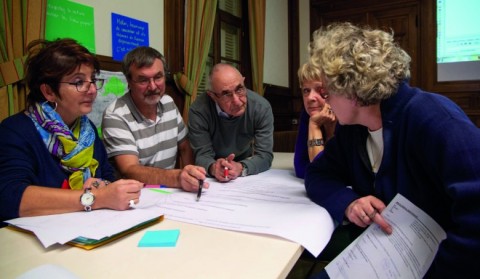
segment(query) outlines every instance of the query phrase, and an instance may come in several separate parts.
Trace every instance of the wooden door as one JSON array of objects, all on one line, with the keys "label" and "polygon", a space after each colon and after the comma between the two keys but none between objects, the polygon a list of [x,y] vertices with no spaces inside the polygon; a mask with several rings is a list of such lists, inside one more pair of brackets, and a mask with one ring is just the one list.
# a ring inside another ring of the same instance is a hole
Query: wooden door
[{"label": "wooden door", "polygon": [[393,31],[395,39],[398,43],[412,58],[411,69],[411,77],[410,84],[418,87],[419,81],[419,74],[417,63],[417,58],[419,46],[418,16],[419,12],[418,3],[410,1],[392,1],[386,4],[382,2],[374,1],[363,1],[350,0],[341,2],[329,1],[320,1],[315,4],[314,0],[311,6],[311,28],[312,32],[321,26],[325,26],[334,22],[343,22],[347,21],[357,25],[367,25],[373,28],[379,28],[389,32]]}]

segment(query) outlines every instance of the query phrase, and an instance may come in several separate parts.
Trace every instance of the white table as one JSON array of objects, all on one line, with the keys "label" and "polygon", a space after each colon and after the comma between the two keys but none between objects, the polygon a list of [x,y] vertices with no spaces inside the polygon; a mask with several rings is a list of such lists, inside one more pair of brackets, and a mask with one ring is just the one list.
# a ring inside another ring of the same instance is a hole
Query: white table
[{"label": "white table", "polygon": [[[285,278],[302,253],[303,249],[299,244],[272,236],[260,235],[230,231],[194,225],[170,220],[164,220],[159,223],[89,251],[67,245],[55,245],[45,249],[35,236],[5,228],[0,229],[0,278],[14,278],[38,266],[45,264],[52,264],[60,266],[81,278],[268,278]],[[167,229],[180,229],[180,234],[176,247],[170,248],[140,248],[136,246],[146,230],[164,230]],[[273,168],[293,169],[293,153],[275,153]]]}]

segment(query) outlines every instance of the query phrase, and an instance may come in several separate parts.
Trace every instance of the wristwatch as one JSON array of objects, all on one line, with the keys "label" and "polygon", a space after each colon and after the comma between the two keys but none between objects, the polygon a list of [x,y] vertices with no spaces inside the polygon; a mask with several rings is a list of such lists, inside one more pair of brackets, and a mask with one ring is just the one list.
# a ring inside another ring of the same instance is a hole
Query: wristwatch
[{"label": "wristwatch", "polygon": [[324,145],[324,141],[321,137],[320,139],[314,139],[308,140],[308,146],[311,147],[318,146],[322,146]]},{"label": "wristwatch", "polygon": [[84,206],[84,210],[88,212],[89,212],[92,210],[92,206],[94,203],[95,199],[95,195],[91,192],[91,188],[85,188],[85,190],[83,194],[81,195],[80,199],[80,203]]},{"label": "wristwatch", "polygon": [[246,164],[242,163],[241,163],[243,167],[241,174],[241,177],[244,177],[248,175],[248,168]]}]

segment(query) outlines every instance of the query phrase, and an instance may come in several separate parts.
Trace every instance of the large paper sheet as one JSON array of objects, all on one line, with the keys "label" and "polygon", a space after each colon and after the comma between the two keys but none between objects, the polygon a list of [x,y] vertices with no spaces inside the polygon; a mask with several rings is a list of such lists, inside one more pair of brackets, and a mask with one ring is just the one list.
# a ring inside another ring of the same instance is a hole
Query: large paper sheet
[{"label": "large paper sheet", "polygon": [[161,189],[142,189],[140,200],[135,209],[123,211],[101,210],[35,217],[29,217],[14,219],[7,222],[35,233],[45,247],[58,243],[63,244],[80,236],[97,239],[112,235],[145,221],[163,215],[168,219],[212,227],[245,232],[267,234],[281,237],[300,244],[315,256],[321,252],[328,242],[334,229],[333,221],[327,211],[309,200],[306,194],[302,179],[296,178],[290,170],[270,170],[261,174],[244,177],[225,183],[221,183],[209,178],[210,188],[204,190],[200,201],[196,202],[196,193],[184,192],[179,190]]},{"label": "large paper sheet", "polygon": [[196,196],[191,193],[180,192],[170,195],[163,195],[164,199],[160,202],[163,214],[169,219],[218,228],[240,231],[276,235],[300,244],[311,253],[316,256],[321,252],[328,242],[334,229],[334,223],[327,211],[314,203],[307,197],[303,180],[296,178],[290,170],[276,170],[272,169],[261,174],[238,178],[226,183],[221,183],[209,178],[210,188],[204,191],[199,202],[196,202]]},{"label": "large paper sheet", "polygon": [[441,241],[446,238],[446,233],[431,217],[401,195],[398,194],[381,214],[393,228],[393,232],[390,236],[383,232],[378,225],[373,224],[326,267],[326,270],[331,279],[343,278],[423,278],[431,264]]}]

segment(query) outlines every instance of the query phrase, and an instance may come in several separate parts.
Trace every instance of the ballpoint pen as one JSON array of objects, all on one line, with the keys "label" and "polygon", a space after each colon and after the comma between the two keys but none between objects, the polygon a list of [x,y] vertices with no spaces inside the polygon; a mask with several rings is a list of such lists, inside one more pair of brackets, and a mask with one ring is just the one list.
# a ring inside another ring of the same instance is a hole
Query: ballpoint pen
[{"label": "ballpoint pen", "polygon": [[203,180],[199,179],[199,187],[196,200],[198,202],[201,196],[203,185]]}]

